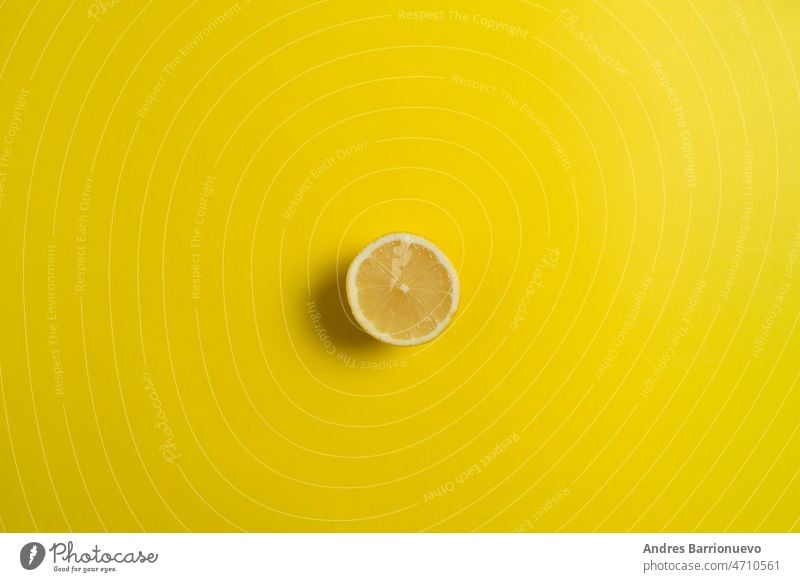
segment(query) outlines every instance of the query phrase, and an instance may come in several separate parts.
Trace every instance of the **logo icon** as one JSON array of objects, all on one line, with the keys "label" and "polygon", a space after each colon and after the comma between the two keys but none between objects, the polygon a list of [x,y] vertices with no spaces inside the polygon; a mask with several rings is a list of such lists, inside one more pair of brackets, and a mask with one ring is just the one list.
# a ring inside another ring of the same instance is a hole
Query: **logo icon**
[{"label": "logo icon", "polygon": [[38,567],[43,562],[45,555],[45,549],[43,545],[37,542],[29,542],[23,546],[20,552],[20,562],[23,568],[27,570],[32,570]]}]

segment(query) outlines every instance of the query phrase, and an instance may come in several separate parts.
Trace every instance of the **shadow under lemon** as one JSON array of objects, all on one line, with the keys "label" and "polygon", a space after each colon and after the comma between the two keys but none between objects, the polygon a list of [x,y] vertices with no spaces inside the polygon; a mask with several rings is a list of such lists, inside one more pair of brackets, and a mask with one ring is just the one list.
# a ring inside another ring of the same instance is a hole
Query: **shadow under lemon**
[{"label": "shadow under lemon", "polygon": [[306,307],[309,324],[307,328],[317,339],[321,348],[333,356],[343,359],[355,358],[370,359],[390,357],[396,348],[375,339],[362,330],[354,320],[347,300],[346,285],[347,261],[344,268],[334,266],[331,270],[324,272],[312,283],[311,292]]}]

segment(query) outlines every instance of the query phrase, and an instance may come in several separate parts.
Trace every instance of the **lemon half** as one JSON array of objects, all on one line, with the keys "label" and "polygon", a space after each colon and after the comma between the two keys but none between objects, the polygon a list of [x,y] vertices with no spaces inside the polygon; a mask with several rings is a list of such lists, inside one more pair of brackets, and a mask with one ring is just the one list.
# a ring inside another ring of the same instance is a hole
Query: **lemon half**
[{"label": "lemon half", "polygon": [[431,242],[418,235],[407,233],[391,233],[383,236],[372,242],[357,255],[348,269],[346,286],[348,301],[354,317],[359,325],[370,335],[381,341],[395,345],[407,346],[418,345],[433,339],[446,328],[457,308],[459,297],[459,281],[453,265],[442,251]]}]

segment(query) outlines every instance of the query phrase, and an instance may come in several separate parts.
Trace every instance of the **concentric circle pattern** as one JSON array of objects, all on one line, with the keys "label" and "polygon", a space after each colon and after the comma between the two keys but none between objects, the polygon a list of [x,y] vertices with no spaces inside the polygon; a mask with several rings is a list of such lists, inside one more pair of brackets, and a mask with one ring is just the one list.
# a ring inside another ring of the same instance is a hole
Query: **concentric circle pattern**
[{"label": "concentric circle pattern", "polygon": [[[26,2],[0,1],[0,246],[2,253],[0,384],[0,529],[18,531],[800,531],[800,171],[800,4],[768,0],[709,2],[449,2],[132,2],[121,0]],[[461,284],[460,308],[449,328],[432,343],[411,348],[382,345],[356,329],[346,305],[344,279],[348,263],[371,239],[395,231],[415,232],[435,242],[454,262]]]}]

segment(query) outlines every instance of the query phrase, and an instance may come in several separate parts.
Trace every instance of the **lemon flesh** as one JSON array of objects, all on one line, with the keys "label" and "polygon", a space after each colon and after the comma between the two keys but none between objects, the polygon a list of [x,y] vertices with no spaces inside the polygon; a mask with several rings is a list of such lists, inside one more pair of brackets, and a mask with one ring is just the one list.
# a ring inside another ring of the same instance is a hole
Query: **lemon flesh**
[{"label": "lemon flesh", "polygon": [[352,313],[360,326],[368,333],[379,340],[396,345],[417,345],[428,341],[439,335],[449,323],[457,307],[459,294],[458,278],[450,261],[438,247],[422,237],[408,233],[392,233],[375,240],[357,255],[349,267],[347,277],[347,294]]}]

